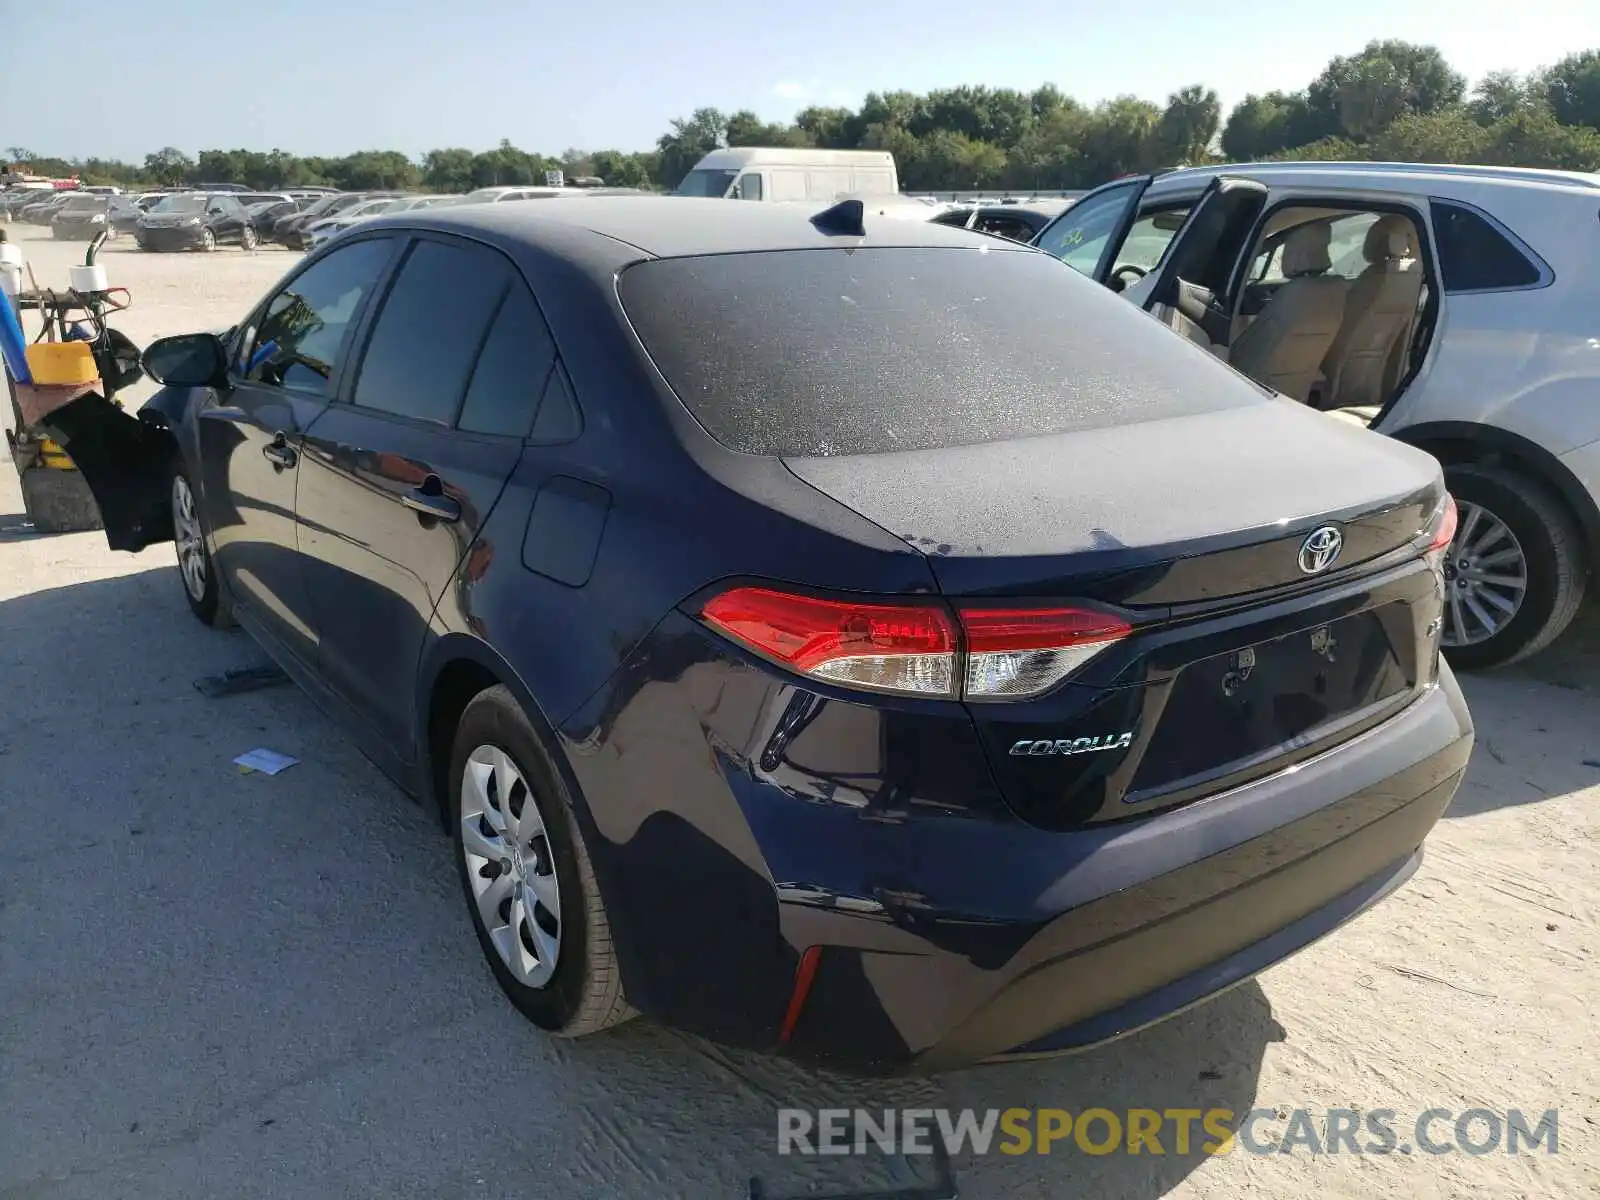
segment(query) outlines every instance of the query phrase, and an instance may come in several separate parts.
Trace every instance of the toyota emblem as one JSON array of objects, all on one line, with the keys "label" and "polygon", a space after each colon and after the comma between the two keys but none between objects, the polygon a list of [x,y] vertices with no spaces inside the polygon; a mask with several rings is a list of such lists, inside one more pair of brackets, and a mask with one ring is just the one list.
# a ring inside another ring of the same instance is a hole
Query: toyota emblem
[{"label": "toyota emblem", "polygon": [[1298,556],[1298,564],[1301,571],[1309,575],[1318,574],[1328,569],[1340,555],[1344,538],[1338,528],[1330,525],[1318,528],[1308,535],[1302,543]]}]

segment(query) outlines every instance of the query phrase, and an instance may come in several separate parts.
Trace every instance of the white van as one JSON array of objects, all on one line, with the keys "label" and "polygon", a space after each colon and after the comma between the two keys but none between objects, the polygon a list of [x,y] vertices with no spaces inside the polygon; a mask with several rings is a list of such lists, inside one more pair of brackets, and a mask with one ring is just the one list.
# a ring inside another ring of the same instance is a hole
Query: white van
[{"label": "white van", "polygon": [[892,154],[886,151],[738,147],[714,151],[704,156],[676,188],[676,195],[774,202],[829,202],[845,195],[866,196],[894,195],[899,193],[897,170]]}]

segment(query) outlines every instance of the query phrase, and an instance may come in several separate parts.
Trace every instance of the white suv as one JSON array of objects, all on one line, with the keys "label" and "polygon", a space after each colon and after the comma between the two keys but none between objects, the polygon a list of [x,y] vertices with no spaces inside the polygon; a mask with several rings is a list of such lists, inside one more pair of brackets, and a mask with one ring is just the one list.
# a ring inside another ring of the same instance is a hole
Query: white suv
[{"label": "white suv", "polygon": [[1449,602],[1443,640],[1453,664],[1470,669],[1510,662],[1544,647],[1565,629],[1580,605],[1592,564],[1600,560],[1600,175],[1492,167],[1307,162],[1234,165],[1122,178],[1088,194],[1038,234],[1034,244],[1123,295],[1259,382],[1295,399],[1425,449],[1442,461],[1461,521],[1446,569]]}]

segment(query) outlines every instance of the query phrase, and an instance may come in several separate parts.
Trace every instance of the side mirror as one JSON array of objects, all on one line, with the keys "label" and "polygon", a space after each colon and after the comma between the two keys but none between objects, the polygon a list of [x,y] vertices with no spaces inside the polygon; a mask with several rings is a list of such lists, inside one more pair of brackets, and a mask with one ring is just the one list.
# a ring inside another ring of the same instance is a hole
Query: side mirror
[{"label": "side mirror", "polygon": [[182,387],[221,387],[227,384],[227,355],[221,340],[211,333],[199,333],[158,339],[147,346],[142,356],[141,364],[146,374],[161,384]]}]

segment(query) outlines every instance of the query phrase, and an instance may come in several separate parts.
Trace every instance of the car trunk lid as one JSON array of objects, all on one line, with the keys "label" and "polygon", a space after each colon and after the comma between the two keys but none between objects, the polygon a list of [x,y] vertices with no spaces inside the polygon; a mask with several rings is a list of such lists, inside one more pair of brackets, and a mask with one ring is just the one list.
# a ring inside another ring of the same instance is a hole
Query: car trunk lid
[{"label": "car trunk lid", "polygon": [[[1269,772],[1370,728],[1431,678],[1439,602],[1436,577],[1420,559],[1418,541],[1444,500],[1440,468],[1419,452],[1286,402],[1056,436],[900,454],[785,460],[798,477],[925,552],[942,592],[959,607],[1086,605],[1124,618],[1132,632],[1083,663],[1064,685],[1025,700],[967,702],[1002,790],[1022,816],[1062,828],[1158,811]],[[1333,529],[1338,550],[1326,561],[1306,548],[1314,534]]]}]

